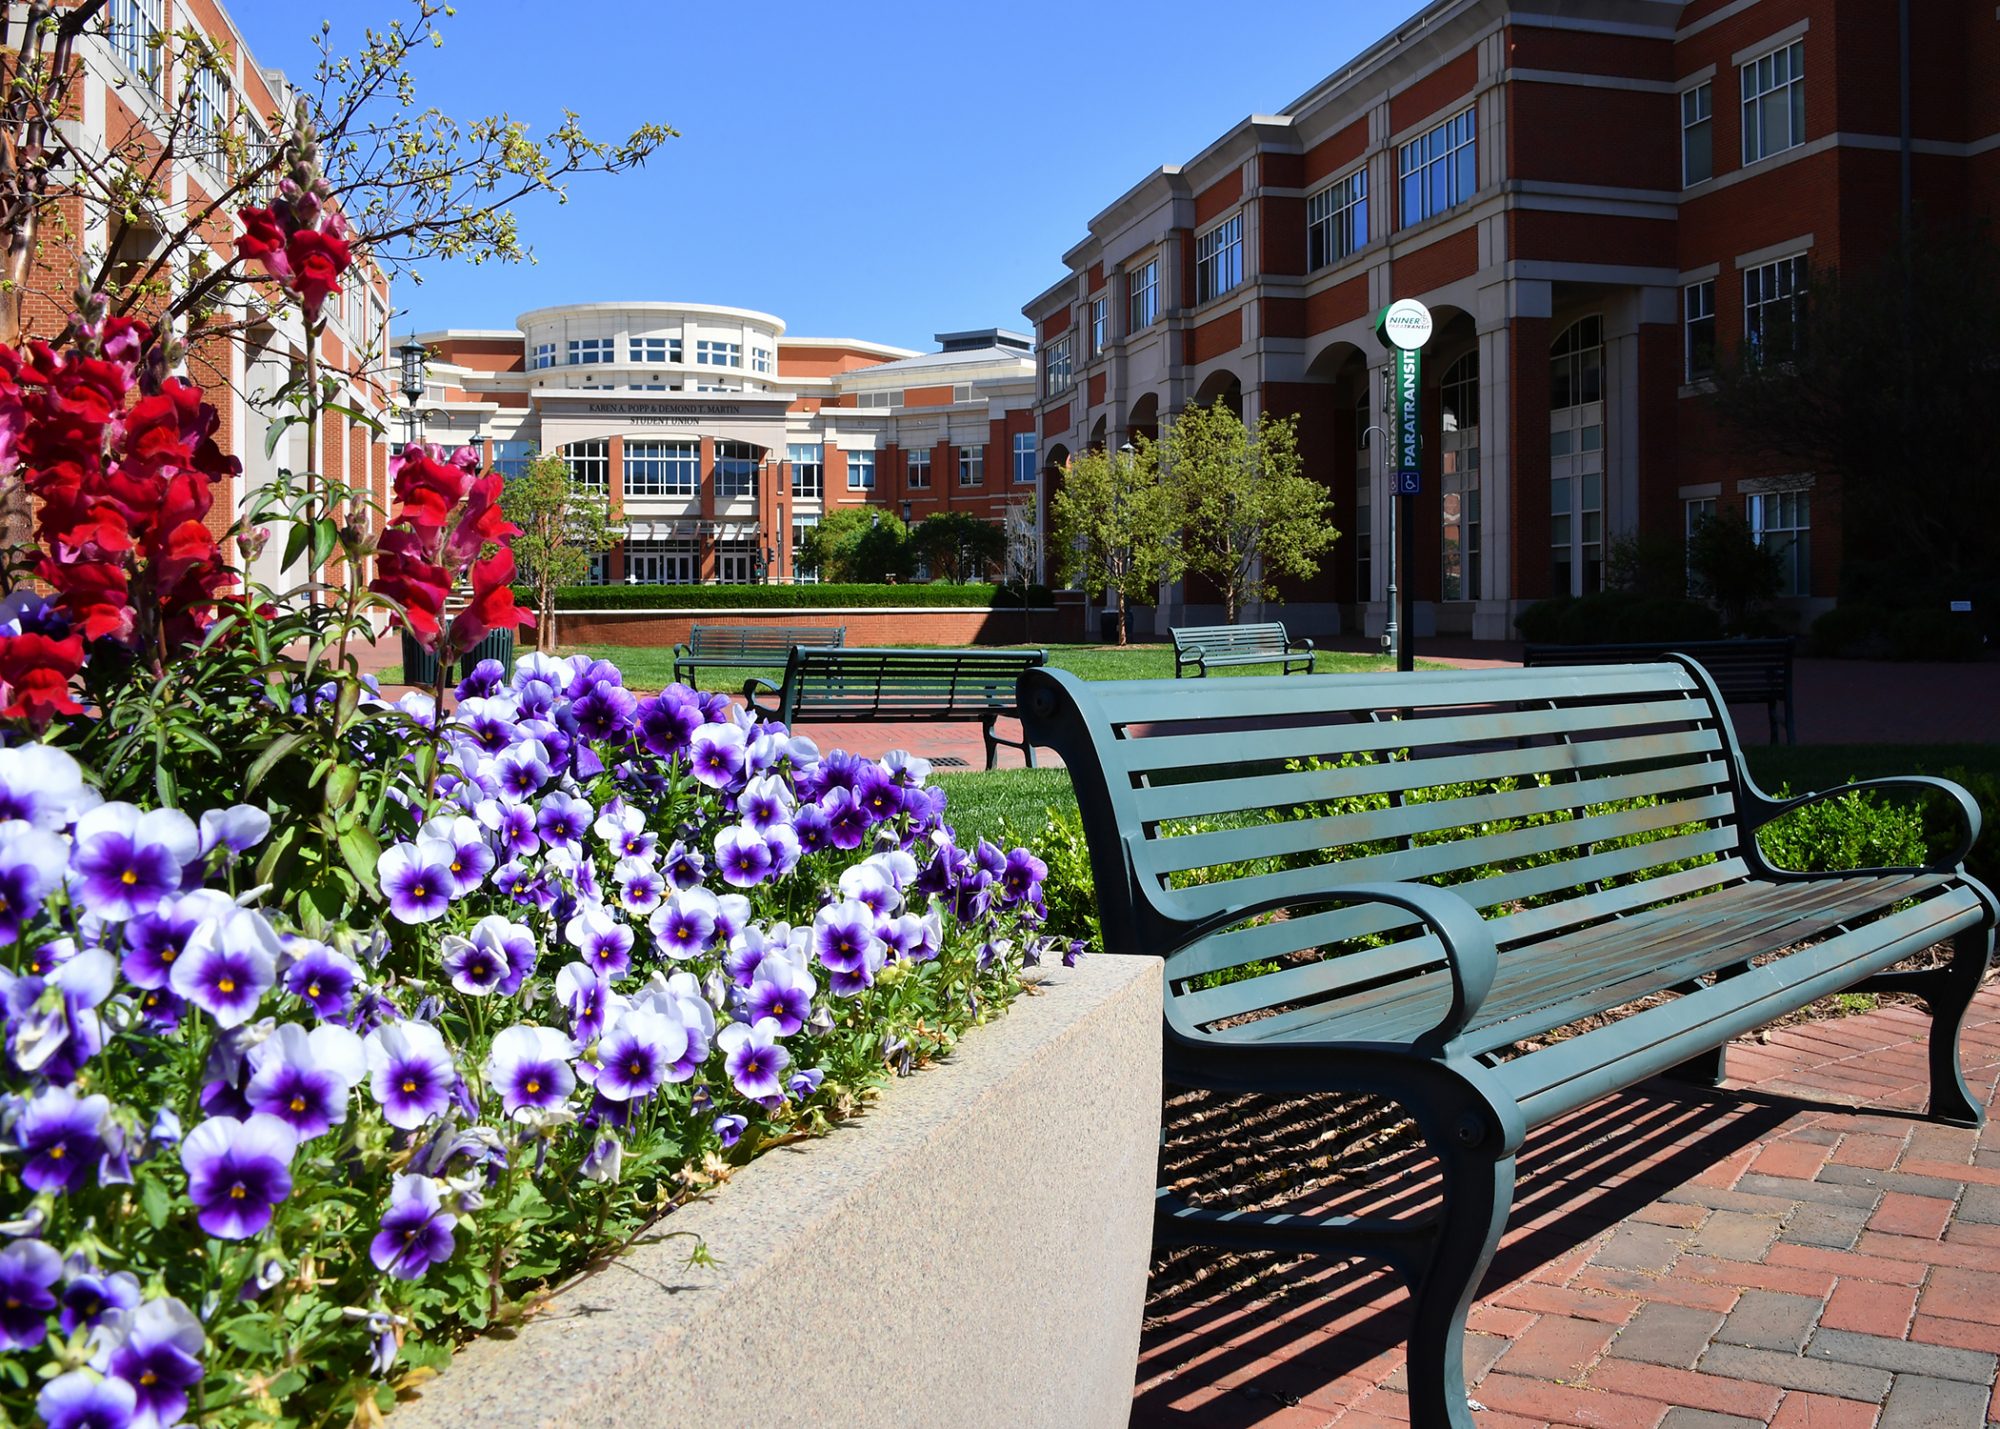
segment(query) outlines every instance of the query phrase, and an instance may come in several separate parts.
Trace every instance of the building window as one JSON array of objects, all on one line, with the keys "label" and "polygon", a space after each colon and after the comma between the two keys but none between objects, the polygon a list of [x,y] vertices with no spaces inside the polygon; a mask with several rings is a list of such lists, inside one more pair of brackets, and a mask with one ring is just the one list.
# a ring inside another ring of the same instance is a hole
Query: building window
[{"label": "building window", "polygon": [[1159,316],[1158,296],[1158,260],[1154,258],[1128,272],[1128,295],[1127,332],[1135,332],[1151,325]]},{"label": "building window", "polygon": [[[193,92],[192,127],[194,133],[212,146],[218,144],[226,129],[228,120],[228,82],[222,71],[215,67],[225,62],[224,53],[210,47],[203,56],[186,59],[183,68],[192,67],[192,88]],[[213,158],[217,150],[211,148],[203,153],[204,160]]]},{"label": "building window", "polygon": [[799,516],[794,518],[791,529],[792,549],[794,553],[793,578],[794,583],[808,584],[819,583],[819,572],[817,566],[807,564],[798,557],[803,548],[807,532],[819,524],[818,516]]},{"label": "building window", "polygon": [[718,500],[732,498],[756,498],[761,449],[755,445],[738,441],[717,441],[714,448],[715,454],[713,473],[714,493]]},{"label": "building window", "polygon": [[1307,271],[1316,271],[1352,254],[1367,243],[1367,171],[1360,169],[1310,196],[1307,202]]},{"label": "building window", "polygon": [[1800,39],[1741,66],[1742,120],[1742,156],[1745,166],[1805,142],[1804,42]]},{"label": "building window", "polygon": [[682,341],[677,338],[647,337],[630,339],[631,362],[638,365],[680,363],[683,359]]},{"label": "building window", "polygon": [[695,541],[687,540],[628,539],[625,544],[627,582],[635,584],[693,584],[699,579],[699,553]]},{"label": "building window", "polygon": [[753,582],[758,561],[758,548],[754,539],[741,536],[721,537],[717,542],[717,578],[720,583],[733,584],[748,584]]},{"label": "building window", "polygon": [[769,374],[774,372],[775,366],[773,352],[769,349],[758,347],[752,349],[752,370],[758,373]]},{"label": "building window", "polygon": [[1753,494],[1749,498],[1749,523],[1759,544],[1776,553],[1781,569],[1780,596],[1804,596],[1810,593],[1809,493],[1802,490],[1791,491]]},{"label": "building window", "polygon": [[1798,354],[1802,340],[1808,259],[1803,254],[1744,270],[1745,337],[1748,361],[1757,366],[1769,361],[1785,361]]},{"label": "building window", "polygon": [[954,404],[968,402],[973,400],[973,389],[971,384],[957,384],[952,387],[952,400]]},{"label": "building window", "polygon": [[1697,578],[1692,568],[1692,544],[1700,528],[1715,517],[1717,506],[1716,498],[1710,497],[1685,500],[1684,505],[1684,550],[1687,551],[1685,573],[1687,594],[1691,597],[1705,597],[1708,593],[1705,583]]},{"label": "building window", "polygon": [[1713,174],[1712,141],[1712,84],[1704,83],[1681,93],[1683,185],[1689,187],[1708,180]]},{"label": "building window", "polygon": [[738,367],[742,365],[740,343],[705,340],[696,340],[696,364],[702,365]]},{"label": "building window", "polygon": [[582,583],[588,586],[602,586],[609,583],[609,560],[607,552],[599,551],[591,554]]},{"label": "building window", "polygon": [[1465,353],[1446,368],[1441,385],[1441,600],[1476,599],[1481,591],[1481,484],[1479,359],[1477,349]]},{"label": "building window", "polygon": [[914,490],[929,489],[932,485],[932,451],[928,448],[917,448],[907,452],[907,486]]},{"label": "building window", "polygon": [[905,400],[903,390],[881,390],[879,391],[863,391],[856,394],[857,408],[865,410],[899,409]]},{"label": "building window", "polygon": [[1551,348],[1550,410],[1555,411],[1601,401],[1603,385],[1603,345],[1601,317],[1593,315],[1579,320],[1564,331]]},{"label": "building window", "polygon": [[1715,328],[1715,281],[1709,280],[1684,287],[1685,381],[1692,383],[1712,377],[1715,370],[1716,337]]},{"label": "building window", "polygon": [[163,31],[163,0],[111,0],[108,35],[113,52],[123,66],[157,94],[161,91],[164,70],[159,42]]},{"label": "building window", "polygon": [[520,440],[500,440],[493,443],[492,469],[506,478],[510,479],[524,474],[535,453],[535,442]]},{"label": "building window", "polygon": [[960,487],[974,487],[983,485],[983,446],[974,445],[958,447],[958,474]]},{"label": "building window", "polygon": [[544,342],[536,345],[529,354],[529,370],[538,370],[554,367],[556,348],[554,342]]},{"label": "building window", "polygon": [[694,390],[699,393],[721,393],[738,392],[743,390],[740,383],[714,382],[697,383]]},{"label": "building window", "polygon": [[1073,382],[1073,361],[1071,336],[1066,334],[1049,342],[1045,347],[1043,355],[1043,366],[1046,394],[1052,396],[1069,390]]},{"label": "building window", "polygon": [[614,339],[609,337],[573,339],[568,342],[568,364],[573,365],[586,365],[609,364],[615,360]]},{"label": "building window", "polygon": [[876,454],[871,449],[847,452],[847,486],[849,490],[869,491],[876,488]]},{"label": "building window", "polygon": [[1242,215],[1238,213],[1197,238],[1196,281],[1196,302],[1202,303],[1229,292],[1243,281]]},{"label": "building window", "polygon": [[1470,198],[1478,188],[1475,133],[1476,108],[1469,108],[1401,147],[1399,158],[1401,225],[1407,226],[1439,214]]},{"label": "building window", "polygon": [[1036,434],[1032,432],[1015,433],[1012,442],[1012,480],[1015,485],[1031,485],[1036,482],[1037,476],[1038,443]]},{"label": "building window", "polygon": [[609,446],[607,441],[598,440],[572,443],[564,449],[563,456],[573,481],[583,489],[599,493],[607,492],[609,483]]},{"label": "building window", "polygon": [[1372,572],[1372,474],[1367,432],[1372,419],[1369,404],[1365,396],[1357,403],[1355,411],[1355,453],[1354,486],[1355,496],[1354,541],[1356,579],[1355,598],[1365,604],[1373,599]]},{"label": "building window", "polygon": [[792,495],[798,499],[822,499],[824,494],[823,448],[818,444],[791,444],[787,449],[792,471]]},{"label": "building window", "polygon": [[1108,298],[1099,296],[1091,301],[1091,348],[1093,356],[1100,356],[1105,350],[1109,342]]},{"label": "building window", "polygon": [[699,491],[699,444],[695,442],[656,442],[627,441],[624,446],[624,493],[629,497],[694,496]]}]

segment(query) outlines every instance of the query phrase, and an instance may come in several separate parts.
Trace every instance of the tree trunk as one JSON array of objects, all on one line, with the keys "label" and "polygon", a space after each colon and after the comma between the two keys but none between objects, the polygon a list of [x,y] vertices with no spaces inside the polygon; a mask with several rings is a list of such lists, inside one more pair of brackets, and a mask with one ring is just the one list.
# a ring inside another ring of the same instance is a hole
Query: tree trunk
[{"label": "tree trunk", "polygon": [[1117,636],[1117,644],[1123,648],[1128,642],[1127,598],[1121,588],[1117,594],[1116,620]]}]

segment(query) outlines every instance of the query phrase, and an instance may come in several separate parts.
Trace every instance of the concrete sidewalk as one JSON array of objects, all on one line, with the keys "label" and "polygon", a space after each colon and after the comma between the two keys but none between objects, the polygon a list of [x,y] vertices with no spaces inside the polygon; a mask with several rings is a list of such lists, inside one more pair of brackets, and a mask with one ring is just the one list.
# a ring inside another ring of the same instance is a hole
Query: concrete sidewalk
[{"label": "concrete sidewalk", "polygon": [[[1646,1084],[1535,1132],[1525,1148],[1513,1222],[1470,1323],[1467,1367],[1482,1429],[1560,1424],[1630,1429],[1867,1429],[1976,1429],[2000,1421],[1994,1389],[2000,1344],[2000,1122],[1977,1132],[1924,1122],[1926,1016],[1894,1004],[1851,1018],[1796,1025],[1731,1048],[1728,1088],[1707,1093],[1672,1083]],[[1401,1339],[1408,1297],[1386,1272],[1365,1264],[1267,1260],[1210,1275],[1178,1273],[1174,1301],[1162,1304],[1158,1272],[1134,1404],[1134,1425],[1376,1428],[1408,1422]],[[1967,1079],[1991,1110],[2000,1078],[2000,989],[1991,985],[1976,1003],[1963,1040]]]}]

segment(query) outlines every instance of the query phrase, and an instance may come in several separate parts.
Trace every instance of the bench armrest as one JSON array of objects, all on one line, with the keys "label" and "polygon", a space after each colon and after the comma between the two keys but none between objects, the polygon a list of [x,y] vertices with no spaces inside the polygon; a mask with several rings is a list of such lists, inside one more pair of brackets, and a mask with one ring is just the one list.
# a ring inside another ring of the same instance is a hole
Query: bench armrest
[{"label": "bench armrest", "polygon": [[692,654],[691,645],[685,642],[675,644],[672,648],[672,655],[677,664],[682,658]]},{"label": "bench armrest", "polygon": [[[1755,801],[1744,823],[1751,847],[1756,848],[1755,834],[1763,827],[1793,811],[1815,803],[1853,793],[1879,789],[1926,789],[1939,791],[1955,801],[1965,824],[1964,838],[1947,858],[1930,860],[1920,871],[1946,873],[1958,870],[1982,832],[1982,817],[1976,799],[1958,783],[1929,776],[1912,775],[1866,779],[1782,800],[1773,799],[1751,786]],[[1842,872],[1862,873],[1919,871],[1907,869],[1856,869]],[[1757,860],[1763,861],[1760,849]]]},{"label": "bench armrest", "polygon": [[747,706],[755,713],[764,718],[775,720],[780,717],[780,708],[761,705],[755,696],[760,689],[775,695],[782,695],[782,686],[762,677],[752,676],[745,681],[742,694]]},{"label": "bench armrest", "polygon": [[1452,1004],[1444,1018],[1417,1042],[1427,1051],[1444,1050],[1481,1006],[1497,974],[1498,954],[1492,933],[1475,906],[1451,889],[1413,882],[1343,883],[1318,892],[1281,895],[1224,911],[1204,921],[1187,941],[1271,912],[1316,904],[1381,903],[1410,912],[1440,940],[1452,986]]},{"label": "bench armrest", "polygon": [[1176,677],[1186,666],[1192,666],[1205,672],[1206,652],[1202,646],[1190,646],[1185,648],[1177,648],[1175,654]]},{"label": "bench armrest", "polygon": [[1287,639],[1286,646],[1288,650],[1306,653],[1312,653],[1315,648],[1314,643],[1310,638],[1300,637],[1292,637]]}]

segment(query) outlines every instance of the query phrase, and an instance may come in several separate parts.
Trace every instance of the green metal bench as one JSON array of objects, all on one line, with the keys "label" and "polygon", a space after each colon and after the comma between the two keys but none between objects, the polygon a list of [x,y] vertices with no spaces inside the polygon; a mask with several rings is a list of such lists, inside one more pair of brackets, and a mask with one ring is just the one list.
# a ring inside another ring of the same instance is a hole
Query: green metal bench
[{"label": "green metal bench", "polygon": [[1728,703],[1766,704],[1770,725],[1770,740],[1778,742],[1782,705],[1785,741],[1796,745],[1793,691],[1793,642],[1786,638],[1680,642],[1571,645],[1529,643],[1525,646],[1522,664],[1527,667],[1644,663],[1680,654],[1692,657],[1704,667]]},{"label": "green metal bench", "polygon": [[1312,674],[1316,658],[1311,639],[1291,639],[1281,621],[1256,624],[1212,626],[1174,627],[1169,630],[1175,647],[1175,678],[1180,678],[1185,668],[1192,667],[1198,677],[1204,676],[1212,666],[1279,663],[1284,674],[1293,673],[1295,667]]},{"label": "green metal bench", "polygon": [[[1996,899],[1958,866],[1979,831],[1978,807],[1960,787],[1934,779],[1872,780],[1859,788],[1914,786],[1957,801],[1967,840],[1953,856],[1925,866],[1806,875],[1769,866],[1755,834],[1780,814],[1840,790],[1775,802],[1748,779],[1721,696],[1695,662],[1620,667],[1241,679],[1197,687],[1154,682],[1086,683],[1055,669],[1025,674],[1020,699],[1028,739],[1059,751],[1077,787],[1107,951],[1164,956],[1167,1081],[1225,1091],[1369,1093],[1403,1105],[1439,1163],[1441,1208],[1429,1216],[1339,1215],[1311,1206],[1262,1213],[1191,1204],[1162,1187],[1155,1224],[1163,1241],[1383,1258],[1407,1279],[1415,1302],[1408,1363],[1413,1425],[1470,1427],[1462,1360],[1464,1318],[1510,1213],[1516,1153],[1528,1130],[1656,1073],[1718,1082],[1727,1041],[1817,998],[1849,988],[1917,993],[1931,1008],[1929,1116],[1963,1126],[1981,1121],[1958,1068],[1958,1031],[1991,955]],[[1944,967],[1890,970],[1942,940],[1954,951]]]},{"label": "green metal bench", "polygon": [[674,647],[674,674],[677,681],[687,681],[701,666],[774,666],[783,664],[795,646],[843,647],[845,643],[845,627],[755,625],[739,626],[696,624],[691,627],[689,640]]},{"label": "green metal bench", "polygon": [[[983,726],[987,769],[996,769],[998,745],[1021,749],[1030,768],[1036,765],[1031,743],[1001,738],[995,727],[1000,716],[1017,716],[1016,687],[1023,672],[1046,663],[1046,652],[1039,649],[933,649],[817,648],[798,646],[790,651],[782,684],[754,677],[744,686],[744,699],[758,717],[793,723],[919,721],[976,721]],[[774,707],[757,702],[759,689],[778,696]]]}]

